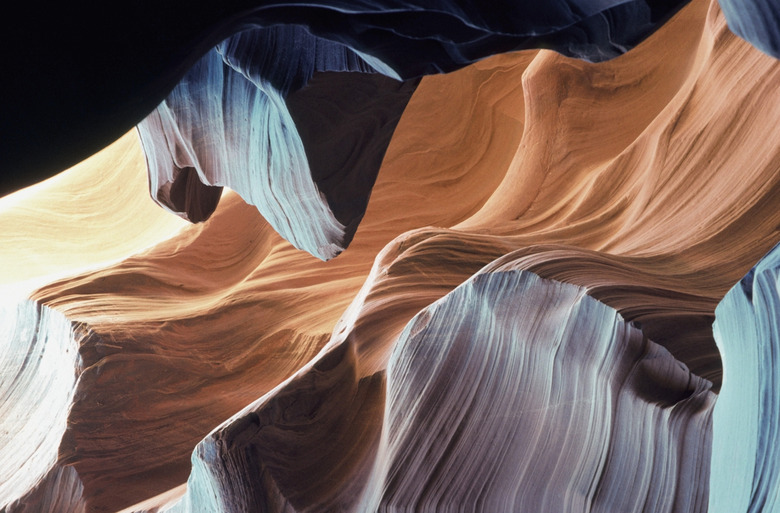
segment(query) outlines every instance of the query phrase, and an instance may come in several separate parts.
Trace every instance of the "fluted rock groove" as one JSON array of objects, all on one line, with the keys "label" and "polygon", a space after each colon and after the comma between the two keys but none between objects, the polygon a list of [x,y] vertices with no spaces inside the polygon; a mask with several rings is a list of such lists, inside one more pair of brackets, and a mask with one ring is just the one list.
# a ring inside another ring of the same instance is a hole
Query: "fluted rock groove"
[{"label": "fluted rock groove", "polygon": [[159,6],[155,20],[134,25],[144,4],[127,6],[127,29],[67,21],[84,10],[75,5],[48,34],[55,40],[66,26],[81,38],[53,46],[44,67],[31,40],[30,65],[51,74],[47,80],[12,61],[9,84],[26,86],[35,101],[3,102],[0,167],[16,172],[59,169],[115,139],[113,144],[51,179],[0,199],[0,510],[6,513],[197,513],[433,511],[653,511],[772,511],[779,493],[775,459],[777,246],[780,234],[780,62],[772,56],[773,6],[754,0],[742,10],[712,0],[605,2],[358,2],[317,0],[303,4],[226,2],[197,11],[175,3]]}]

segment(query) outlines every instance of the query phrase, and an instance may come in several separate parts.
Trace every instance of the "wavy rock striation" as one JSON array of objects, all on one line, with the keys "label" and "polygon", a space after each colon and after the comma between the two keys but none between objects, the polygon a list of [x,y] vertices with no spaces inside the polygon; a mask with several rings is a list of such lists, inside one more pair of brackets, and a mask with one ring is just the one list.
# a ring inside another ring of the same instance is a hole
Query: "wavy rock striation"
[{"label": "wavy rock striation", "polygon": [[[683,0],[559,0],[547,3],[502,1],[493,3],[408,0],[320,0],[303,3],[261,0],[229,0],[192,9],[189,3],[174,0],[163,5],[142,1],[122,9],[122,25],[118,25],[114,11],[83,5],[51,5],[42,14],[37,7],[23,5],[3,25],[4,42],[17,50],[8,54],[7,97],[15,99],[0,106],[0,152],[4,157],[4,194],[23,184],[27,185],[74,164],[118,138],[155,108],[195,63],[221,41],[249,28],[285,27],[301,35],[305,31],[318,38],[350,47],[371,62],[406,78],[457,69],[496,53],[535,47],[553,48],[577,57],[598,60],[619,55],[637,44],[687,2]],[[312,48],[295,39],[284,41],[285,53],[308,55]],[[40,151],[39,141],[46,141],[47,151]]]},{"label": "wavy rock striation", "polygon": [[[370,191],[395,126],[415,83],[403,85],[377,77],[367,78],[360,73],[381,72],[393,78],[453,69],[477,58],[455,59],[453,53],[404,51],[416,59],[396,59],[400,49],[392,47],[410,42],[405,37],[439,40],[444,48],[460,45],[442,40],[450,24],[436,27],[437,37],[426,36],[424,24],[406,28],[418,35],[401,35],[396,28],[378,52],[367,50],[366,44],[351,34],[340,36],[330,31],[320,38],[309,24],[248,29],[220,43],[194,66],[161,105],[139,125],[149,164],[151,191],[159,204],[195,222],[206,220],[216,207],[222,186],[230,187],[259,209],[275,230],[297,247],[323,259],[332,258],[348,246],[364,213]],[[580,18],[562,5],[548,5],[544,9],[516,6],[501,15],[516,19],[494,35],[493,52],[541,44],[582,59],[602,60],[619,55],[649,34],[658,22],[674,12],[674,4],[650,7],[643,0],[599,8],[583,3]],[[306,87],[315,72],[357,72],[350,76],[327,74]],[[536,35],[520,44],[513,32]],[[351,134],[337,139],[327,135],[334,132]],[[288,105],[286,98],[291,92],[297,92]],[[304,142],[299,131],[308,135]],[[489,41],[479,42],[489,48]]]},{"label": "wavy rock striation", "polygon": [[59,492],[43,494],[43,498],[29,492],[42,484],[54,481],[55,490],[65,490],[72,478],[60,483],[60,474],[68,475],[70,470],[57,467],[59,445],[67,428],[69,412],[73,400],[78,376],[82,368],[78,343],[79,336],[66,318],[60,313],[30,301],[24,301],[17,304],[0,304],[0,359],[3,379],[0,384],[0,452],[3,456],[0,472],[0,508],[7,512],[38,511],[53,511]]},{"label": "wavy rock striation", "polygon": [[[355,511],[436,509],[602,511],[706,511],[706,480],[709,476],[710,422],[715,397],[708,382],[696,376],[611,309],[587,296],[582,288],[541,279],[506,265],[479,274],[416,316],[399,337],[387,368],[387,400],[380,391],[385,381],[378,375],[357,380],[350,343],[333,344],[313,365],[212,432],[196,449],[186,497],[163,511]],[[626,429],[641,417],[644,429]]]},{"label": "wavy rock striation", "polygon": [[189,224],[161,210],[148,196],[148,186],[142,152],[136,133],[128,133],[105,150],[72,168],[34,187],[0,198],[0,227],[3,242],[0,246],[0,296],[5,300],[15,297],[22,299],[41,286],[62,277],[109,265],[125,258],[130,254],[168,239]]},{"label": "wavy rock striation", "polygon": [[713,467],[710,483],[711,512],[744,511],[748,512],[773,511],[779,507],[780,477],[775,466],[779,431],[776,414],[780,382],[777,374],[776,355],[780,333],[778,329],[777,315],[780,298],[780,247],[776,246],[729,292],[718,306],[713,331],[724,361],[724,384],[714,412]]},{"label": "wavy rock striation", "polygon": [[[159,204],[196,223],[206,220],[216,208],[223,185],[235,190],[249,203],[255,205],[276,231],[296,246],[326,260],[338,255],[348,244],[364,214],[368,198],[391,135],[416,83],[402,84],[382,76],[361,74],[375,70],[349,48],[317,38],[300,28],[276,27],[246,31],[220,44],[196,64],[163,103],[138,126],[149,166],[151,192]],[[291,40],[311,50],[301,55],[297,50],[277,51],[290,46]],[[327,71],[355,71],[348,74]],[[317,71],[317,80],[309,82]]]},{"label": "wavy rock striation", "polygon": [[382,446],[364,510],[414,510],[430,507],[441,510],[531,511],[706,511],[706,485],[710,445],[709,427],[714,395],[709,391],[710,383],[696,376],[625,321],[612,309],[588,297],[582,288],[544,280],[506,264],[478,274],[415,317],[400,336],[387,367],[388,391]]},{"label": "wavy rock striation", "polygon": [[[274,6],[246,13],[244,30],[204,57],[142,128],[156,199],[198,224],[184,223],[153,205],[146,193],[142,155],[135,133],[55,180],[0,200],[3,297],[21,311],[49,312],[71,331],[79,354],[58,360],[69,387],[57,388],[57,407],[39,411],[43,419],[13,431],[19,441],[40,425],[60,425],[40,448],[5,446],[0,461],[16,485],[0,498],[8,511],[361,511],[403,509],[700,511],[733,506],[722,497],[723,455],[737,446],[729,420],[738,407],[761,427],[755,401],[744,400],[730,363],[757,353],[732,354],[741,317],[717,313],[726,374],[710,326],[721,298],[780,238],[780,149],[776,132],[780,122],[780,64],[732,35],[716,3],[695,0],[634,50],[607,62],[589,63],[546,50],[499,54],[452,73],[403,84],[385,75],[405,56],[380,41],[405,41],[428,57],[445,54],[455,68],[495,49],[489,27],[544,21],[556,33],[556,2],[544,13],[521,3],[529,17],[495,16],[463,4],[455,17],[443,11],[348,12]],[[770,466],[754,455],[772,429],[748,435],[736,461],[747,477],[733,480],[735,502],[769,505],[775,489]],[[312,53],[284,53],[284,61],[248,51],[260,42],[282,49],[298,37]],[[22,391],[48,396],[46,381],[20,374],[32,387],[14,389],[2,407],[16,408]],[[277,17],[302,23],[316,10],[318,23],[302,29],[259,23]],[[379,46],[373,54],[337,38],[344,34]],[[599,8],[569,13],[577,20],[613,15]],[[433,38],[418,37],[429,21],[440,28]],[[39,368],[13,355],[11,367]],[[722,384],[725,399],[713,415],[713,403]],[[33,473],[20,470],[27,460],[37,462]],[[318,256],[299,251],[276,231]],[[52,223],[33,220],[59,211]]]},{"label": "wavy rock striation", "polygon": [[328,511],[362,510],[356,504],[368,477],[381,432],[384,382],[380,374],[358,380],[354,363],[354,355],[346,343],[329,350],[291,380],[243,410],[212,432],[198,445],[193,454],[193,469],[188,481],[187,492],[181,501],[162,510],[186,512],[206,510],[225,511]]}]

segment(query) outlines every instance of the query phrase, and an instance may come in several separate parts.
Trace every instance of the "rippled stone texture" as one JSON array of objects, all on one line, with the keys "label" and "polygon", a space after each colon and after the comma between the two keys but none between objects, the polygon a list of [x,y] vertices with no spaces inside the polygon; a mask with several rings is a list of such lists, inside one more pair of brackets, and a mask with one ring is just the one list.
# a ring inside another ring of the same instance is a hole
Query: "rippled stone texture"
[{"label": "rippled stone texture", "polygon": [[[400,85],[386,79],[361,77],[361,73],[381,73],[397,78],[452,69],[474,60],[434,50],[419,54],[419,42],[400,38],[397,28],[378,51],[367,50],[360,37],[353,34],[315,36],[301,26],[274,26],[245,30],[221,43],[194,66],[161,105],[139,125],[149,164],[151,190],[159,204],[195,222],[204,221],[216,207],[222,185],[232,188],[261,212],[277,232],[299,248],[327,261],[346,248],[363,216],[374,181],[392,133],[415,83]],[[605,12],[585,2],[582,7],[583,20],[562,5],[513,7],[503,16],[519,15],[501,34],[493,34],[492,52],[540,44],[589,61],[615,57],[637,43],[674,10],[672,4],[652,8],[639,1],[615,5]],[[430,39],[439,40],[443,48],[473,45],[445,40],[448,25],[436,27]],[[414,58],[397,59],[400,51],[392,44],[414,45],[406,55]],[[316,72],[355,72],[350,75],[329,73],[305,88]],[[417,23],[408,29],[425,39],[425,26]],[[512,33],[527,33],[523,45]],[[292,97],[288,105],[287,95],[303,89]],[[468,27],[478,35],[478,26]]]},{"label": "rippled stone texture", "polygon": [[706,486],[702,483],[708,476],[710,414],[715,397],[708,382],[692,374],[662,348],[643,337],[641,331],[628,325],[615,311],[587,296],[582,288],[548,281],[506,265],[477,275],[414,318],[399,338],[388,365],[388,397],[383,438],[366,510],[406,510],[431,505],[442,510],[529,511],[706,511]]},{"label": "rippled stone texture", "polygon": [[[27,300],[16,304],[0,304],[0,361],[2,365],[0,369],[0,407],[0,452],[3,456],[0,472],[0,498],[19,497],[37,484],[55,463],[58,457],[57,449],[67,426],[68,415],[74,396],[75,383],[81,366],[78,350],[78,338],[69,321],[60,313]],[[9,511],[17,511],[12,505]]]},{"label": "rippled stone texture", "polygon": [[381,375],[357,381],[350,343],[341,341],[319,356],[313,365],[212,432],[196,449],[186,497],[165,511],[374,511],[420,509],[425,505],[442,510],[459,509],[493,511],[706,511],[711,412],[715,399],[710,383],[694,375],[665,351],[623,320],[614,310],[587,296],[584,289],[541,279],[508,264],[480,273],[414,317],[396,342],[387,370],[387,399],[382,406]]},{"label": "rippled stone texture", "polygon": [[[416,82],[401,83],[374,73],[374,69],[349,48],[311,36],[301,28],[271,28],[245,31],[224,42],[198,62],[160,106],[138,126],[147,157],[152,195],[159,204],[193,222],[205,221],[217,206],[223,185],[232,188],[249,203],[255,205],[276,231],[297,247],[325,260],[335,257],[349,244],[363,215],[385,151],[402,112],[414,90]],[[276,50],[293,42],[310,50],[301,54],[297,46],[285,52]],[[327,73],[332,70],[351,73]]]},{"label": "rippled stone texture", "polygon": [[[423,77],[410,97],[393,131],[373,187],[338,173],[346,156],[317,138],[317,125],[333,121],[332,138],[359,117],[305,114],[337,88],[333,109],[359,111],[392,80],[380,73],[362,74],[361,95],[352,95],[332,71],[269,77],[299,131],[307,159],[311,148],[339,165],[311,170],[309,179],[325,196],[313,201],[340,219],[366,209],[348,250],[326,263],[296,249],[233,190],[199,189],[196,166],[183,162],[169,200],[202,219],[218,196],[221,200],[209,218],[198,224],[183,223],[150,202],[136,133],[55,180],[0,200],[2,297],[50,309],[77,331],[79,364],[63,434],[46,442],[37,478],[0,497],[0,507],[99,512],[171,510],[365,510],[413,503],[418,509],[480,503],[460,485],[488,478],[490,468],[502,469],[484,488],[492,510],[513,484],[500,478],[537,465],[545,488],[534,485],[534,468],[524,474],[518,494],[540,508],[564,496],[564,508],[695,510],[718,506],[707,479],[711,405],[721,384],[728,391],[711,326],[719,300],[780,238],[779,63],[731,34],[716,3],[696,0],[635,49],[606,63],[588,63],[545,50],[497,55],[447,75]],[[210,55],[222,71],[237,69],[230,48]],[[210,150],[191,125],[186,138],[206,157]],[[18,469],[22,458],[3,450],[0,468]],[[508,440],[494,448],[476,433],[483,428]],[[504,406],[488,426],[469,415]],[[525,432],[564,442],[527,446]],[[441,452],[438,437],[467,443]],[[288,203],[289,214],[304,223],[314,223]],[[377,70],[381,64],[362,53],[353,55]],[[560,374],[549,348],[559,341]],[[339,191],[342,179],[363,192]],[[554,403],[555,393],[580,402]],[[665,462],[668,473],[647,468]],[[529,315],[505,315],[515,307]],[[737,463],[750,466],[749,451]],[[492,458],[503,446],[507,459]]]}]

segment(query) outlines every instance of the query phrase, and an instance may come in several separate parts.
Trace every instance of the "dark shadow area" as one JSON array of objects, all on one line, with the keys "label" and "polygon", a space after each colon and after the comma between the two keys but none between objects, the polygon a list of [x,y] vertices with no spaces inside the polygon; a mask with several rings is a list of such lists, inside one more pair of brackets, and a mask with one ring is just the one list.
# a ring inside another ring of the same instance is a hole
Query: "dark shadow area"
[{"label": "dark shadow area", "polygon": [[391,138],[401,116],[420,80],[400,82],[379,74],[332,72],[320,72],[315,74],[305,87],[290,94],[285,101],[303,142],[313,179],[319,189],[325,196],[332,213],[346,228],[344,247],[350,242],[365,212],[372,189]]}]

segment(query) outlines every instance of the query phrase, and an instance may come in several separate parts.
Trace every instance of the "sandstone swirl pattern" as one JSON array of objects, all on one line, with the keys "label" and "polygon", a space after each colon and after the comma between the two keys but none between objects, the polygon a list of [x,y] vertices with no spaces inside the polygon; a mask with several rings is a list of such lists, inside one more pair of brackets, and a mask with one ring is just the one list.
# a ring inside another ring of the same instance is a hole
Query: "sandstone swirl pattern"
[{"label": "sandstone swirl pattern", "polygon": [[[156,201],[197,224],[185,223],[151,201],[137,134],[128,135],[55,180],[1,199],[3,274],[2,402],[4,439],[0,456],[0,509],[10,512],[597,511],[769,511],[778,492],[771,442],[776,434],[774,354],[776,299],[776,251],[750,270],[780,239],[780,63],[731,33],[717,3],[695,0],[634,49],[607,62],[590,63],[544,49],[499,54],[448,74],[402,83],[387,76],[413,73],[318,31],[243,32],[205,55],[140,129]],[[244,45],[284,41],[291,34],[324,51],[285,68],[241,57]],[[478,58],[454,53],[444,70]],[[399,23],[398,38],[414,40],[413,27]],[[364,16],[366,24],[396,26],[383,17]],[[251,101],[253,117],[241,120],[239,105]],[[247,169],[258,158],[280,166]],[[68,193],[74,183],[83,184],[84,198]],[[43,211],[53,220],[29,229]],[[83,219],[96,236],[80,238]],[[298,189],[311,193],[294,202]]]}]

